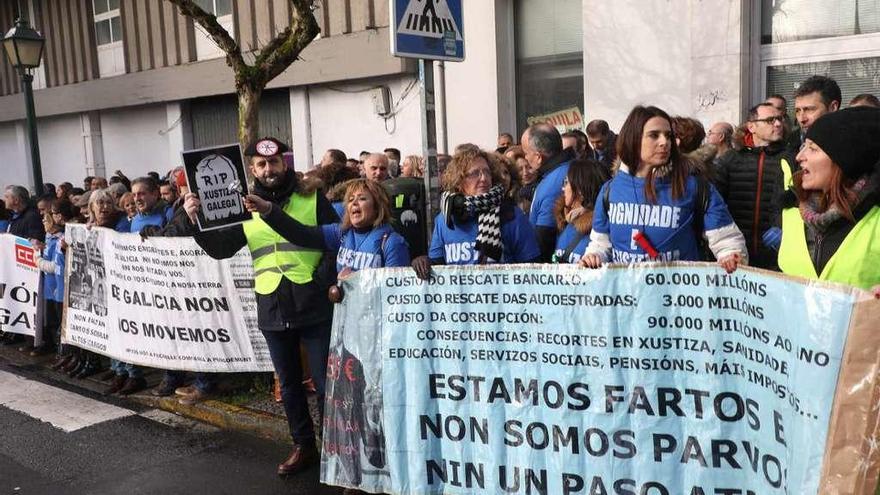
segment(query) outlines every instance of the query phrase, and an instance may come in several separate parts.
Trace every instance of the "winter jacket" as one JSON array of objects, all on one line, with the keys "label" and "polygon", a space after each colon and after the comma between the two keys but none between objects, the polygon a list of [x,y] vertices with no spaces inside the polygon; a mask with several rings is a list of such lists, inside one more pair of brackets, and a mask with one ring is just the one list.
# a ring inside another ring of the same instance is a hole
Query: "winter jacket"
[{"label": "winter jacket", "polygon": [[781,216],[784,193],[791,185],[785,183],[785,177],[790,177],[798,168],[793,158],[786,151],[784,142],[773,143],[764,147],[756,147],[752,145],[751,135],[746,134],[735,150],[729,152],[722,157],[714,174],[715,186],[726,203],[735,222],[745,237],[752,266],[774,270],[778,270],[775,251],[762,243],[762,236],[767,229],[781,226]]},{"label": "winter jacket", "polygon": [[41,217],[35,207],[28,205],[25,210],[20,213],[13,213],[8,229],[8,233],[20,237],[27,239],[34,239],[43,240],[45,237],[45,232]]}]

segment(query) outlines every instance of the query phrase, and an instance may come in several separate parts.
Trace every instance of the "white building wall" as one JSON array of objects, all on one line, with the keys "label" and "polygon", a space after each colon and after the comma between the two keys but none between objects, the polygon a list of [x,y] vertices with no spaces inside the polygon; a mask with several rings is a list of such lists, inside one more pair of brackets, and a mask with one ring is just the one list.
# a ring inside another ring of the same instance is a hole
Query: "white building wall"
[{"label": "white building wall", "polygon": [[[407,74],[400,77],[365,80],[354,83],[339,83],[328,86],[310,86],[308,92],[312,149],[312,162],[306,168],[318,163],[326,150],[330,148],[341,149],[347,156],[356,158],[361,150],[377,152],[389,147],[399,148],[403,156],[410,154],[421,154],[421,134],[419,114],[419,88],[416,76]],[[384,118],[376,114],[369,88],[383,84],[390,88],[394,117]],[[294,127],[293,136],[305,136],[303,132]],[[296,170],[304,170],[302,163],[295,164]],[[297,115],[297,110],[292,108],[292,116]]]},{"label": "white building wall", "polygon": [[449,153],[451,154],[456,145],[469,142],[488,149],[494,149],[499,131],[499,77],[498,68],[499,58],[496,40],[496,1],[463,1],[463,12],[464,34],[466,42],[464,62],[446,62],[446,94],[448,139]]},{"label": "white building wall", "polygon": [[101,112],[101,127],[102,131],[106,174],[111,175],[118,169],[131,179],[145,175],[150,171],[157,171],[162,175],[179,164],[170,162],[169,140],[167,136],[169,129],[165,104],[156,104]]},{"label": "white building wall", "polygon": [[0,123],[0,160],[2,172],[0,176],[0,195],[7,185],[23,185],[31,189],[31,169],[26,150],[27,146],[24,123],[23,121]]},{"label": "white building wall", "polygon": [[588,119],[600,118],[607,120],[613,129],[619,129],[631,108],[638,104],[657,105],[673,115],[694,116],[706,125],[719,120],[738,124],[743,103],[742,87],[743,25],[741,0],[657,0],[608,2],[597,0],[583,0],[585,108],[589,109]]},{"label": "white building wall", "polygon": [[[38,119],[38,134],[43,180],[51,183],[70,182],[76,186],[81,186],[83,178],[89,175],[86,170],[86,161],[82,133],[80,114],[70,114]],[[26,150],[28,145],[26,141],[24,145]]]}]

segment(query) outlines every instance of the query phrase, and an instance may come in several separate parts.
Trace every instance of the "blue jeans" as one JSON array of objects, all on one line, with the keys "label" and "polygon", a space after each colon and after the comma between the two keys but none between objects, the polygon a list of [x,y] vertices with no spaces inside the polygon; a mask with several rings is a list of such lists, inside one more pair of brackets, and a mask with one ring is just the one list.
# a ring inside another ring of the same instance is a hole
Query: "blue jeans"
[{"label": "blue jeans", "polygon": [[282,401],[293,442],[300,445],[314,444],[315,437],[312,419],[309,412],[306,392],[302,382],[303,378],[300,353],[300,340],[305,348],[318,398],[319,424],[322,420],[326,371],[329,350],[330,330],[330,322],[319,325],[296,329],[288,329],[281,331],[262,331],[276,372],[279,377]]},{"label": "blue jeans", "polygon": [[117,376],[127,376],[130,378],[143,378],[143,370],[132,364],[123,362],[113,359],[111,359],[110,369],[114,371]]}]

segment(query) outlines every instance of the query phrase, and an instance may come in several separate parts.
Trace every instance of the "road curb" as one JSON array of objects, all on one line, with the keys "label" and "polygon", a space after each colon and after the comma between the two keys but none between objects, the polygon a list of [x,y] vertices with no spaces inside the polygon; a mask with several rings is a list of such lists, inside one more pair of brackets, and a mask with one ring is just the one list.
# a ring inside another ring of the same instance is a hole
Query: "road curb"
[{"label": "road curb", "polygon": [[154,397],[147,395],[136,395],[128,398],[145,406],[159,409],[202,422],[227,430],[232,430],[241,432],[282,443],[292,443],[285,419],[273,414],[230,404],[217,400],[208,400],[192,405],[181,404],[176,397]]},{"label": "road curb", "polygon": [[[291,441],[286,418],[267,412],[227,403],[215,398],[191,405],[181,404],[176,396],[164,397],[157,397],[150,395],[149,388],[143,393],[125,397],[113,396],[117,400],[132,402],[150,408],[158,409],[201,422],[226,430],[236,431],[290,445]],[[0,359],[14,366],[28,369],[56,382],[62,382],[73,387],[100,394],[109,384],[93,378],[79,380],[69,378],[64,374],[50,369],[54,356],[31,357],[13,347],[0,345]],[[161,377],[161,372],[150,372],[157,377]]]}]

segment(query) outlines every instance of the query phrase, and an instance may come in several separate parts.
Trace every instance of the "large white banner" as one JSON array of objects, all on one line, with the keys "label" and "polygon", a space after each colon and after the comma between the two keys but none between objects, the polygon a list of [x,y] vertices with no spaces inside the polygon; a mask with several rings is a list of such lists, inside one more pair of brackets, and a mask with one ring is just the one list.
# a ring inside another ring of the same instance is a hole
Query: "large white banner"
[{"label": "large white banner", "polygon": [[130,363],[165,369],[223,372],[273,371],[265,341],[257,328],[251,257],[246,247],[230,260],[213,260],[190,238],[151,238],[143,241],[137,234],[121,234],[107,229],[68,225],[66,235],[68,244],[65,324],[62,341]]},{"label": "large white banner", "polygon": [[0,293],[0,331],[5,332],[23,334],[33,336],[37,325],[36,318],[38,301],[39,273],[36,262],[39,255],[28,240],[8,234],[0,234]]}]

